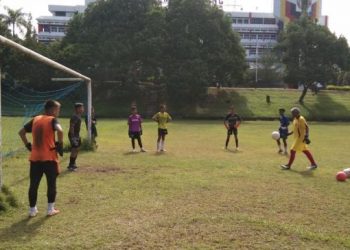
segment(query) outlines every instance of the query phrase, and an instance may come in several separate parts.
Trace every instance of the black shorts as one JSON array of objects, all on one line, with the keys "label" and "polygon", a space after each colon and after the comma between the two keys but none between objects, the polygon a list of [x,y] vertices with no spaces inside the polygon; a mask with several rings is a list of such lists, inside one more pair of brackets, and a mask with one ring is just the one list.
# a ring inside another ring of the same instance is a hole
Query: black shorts
[{"label": "black shorts", "polygon": [[168,130],[166,129],[164,129],[158,128],[158,136],[163,136],[168,134]]},{"label": "black shorts", "polygon": [[130,136],[128,137],[132,139],[136,139],[140,138],[140,137],[142,134],[140,131],[138,132],[129,131],[128,135]]},{"label": "black shorts", "polygon": [[233,135],[231,134],[238,135],[238,129],[234,127],[233,128],[229,128],[227,131],[227,135]]},{"label": "black shorts", "polygon": [[280,137],[282,139],[287,139],[288,137],[288,130],[283,129],[279,129]]},{"label": "black shorts", "polygon": [[69,141],[70,141],[71,148],[79,148],[81,145],[81,138],[79,137],[69,137]]}]

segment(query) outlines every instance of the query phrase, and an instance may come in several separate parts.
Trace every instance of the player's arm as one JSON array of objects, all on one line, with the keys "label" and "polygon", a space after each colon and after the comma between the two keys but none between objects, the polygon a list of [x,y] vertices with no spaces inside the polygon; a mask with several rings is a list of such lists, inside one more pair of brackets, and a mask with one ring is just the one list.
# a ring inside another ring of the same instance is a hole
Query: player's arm
[{"label": "player's arm", "polygon": [[241,122],[242,121],[240,116],[237,115],[237,120],[235,126],[237,128],[240,126]]},{"label": "player's arm", "polygon": [[18,133],[22,141],[28,150],[31,151],[31,144],[28,140],[26,136],[26,133],[31,133],[32,131],[33,120],[31,120],[31,121],[24,125],[24,126]]},{"label": "player's arm", "polygon": [[224,125],[226,129],[229,129],[228,120],[226,116],[224,120]]},{"label": "player's arm", "polygon": [[156,113],[152,118],[154,121],[159,122],[158,115],[158,113]]},{"label": "player's arm", "polygon": [[68,132],[70,138],[74,137],[74,130],[75,122],[72,118],[70,121],[69,134]]},{"label": "player's arm", "polygon": [[172,121],[172,117],[168,114],[168,118],[167,121],[170,122]]}]

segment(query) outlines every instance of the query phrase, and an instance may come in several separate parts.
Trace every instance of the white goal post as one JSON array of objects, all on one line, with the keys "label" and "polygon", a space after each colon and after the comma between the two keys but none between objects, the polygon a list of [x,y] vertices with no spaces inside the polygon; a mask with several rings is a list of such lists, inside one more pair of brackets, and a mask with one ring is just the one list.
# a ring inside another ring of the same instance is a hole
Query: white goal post
[{"label": "white goal post", "polygon": [[[42,63],[50,66],[61,71],[85,81],[87,88],[87,100],[88,134],[88,140],[91,144],[91,120],[92,98],[92,82],[90,78],[77,72],[44,56],[17,43],[11,40],[0,35],[0,44],[10,47],[21,52]],[[1,114],[2,116],[1,97],[1,60],[0,62],[0,192],[3,185],[2,174],[2,132],[1,134],[2,128],[2,119]]]}]

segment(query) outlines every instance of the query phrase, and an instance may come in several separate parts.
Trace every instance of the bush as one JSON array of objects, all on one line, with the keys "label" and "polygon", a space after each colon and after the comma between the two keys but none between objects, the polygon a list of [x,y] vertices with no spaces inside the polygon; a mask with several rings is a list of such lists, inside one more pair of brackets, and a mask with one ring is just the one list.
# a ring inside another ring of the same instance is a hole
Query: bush
[{"label": "bush", "polygon": [[17,200],[11,191],[5,186],[3,186],[0,192],[0,213],[3,212],[7,211],[9,208],[14,207],[18,207],[18,202]]}]

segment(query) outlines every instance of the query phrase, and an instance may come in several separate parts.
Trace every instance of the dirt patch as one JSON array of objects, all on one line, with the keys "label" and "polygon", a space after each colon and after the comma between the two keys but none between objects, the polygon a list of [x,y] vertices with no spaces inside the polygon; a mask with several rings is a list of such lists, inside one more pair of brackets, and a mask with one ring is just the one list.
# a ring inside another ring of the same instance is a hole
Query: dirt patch
[{"label": "dirt patch", "polygon": [[79,167],[78,172],[83,173],[94,173],[109,174],[113,173],[117,174],[121,173],[120,174],[127,172],[123,169],[118,167],[114,167],[112,166],[108,167],[102,166],[104,167],[98,166],[81,166],[83,167]]}]

